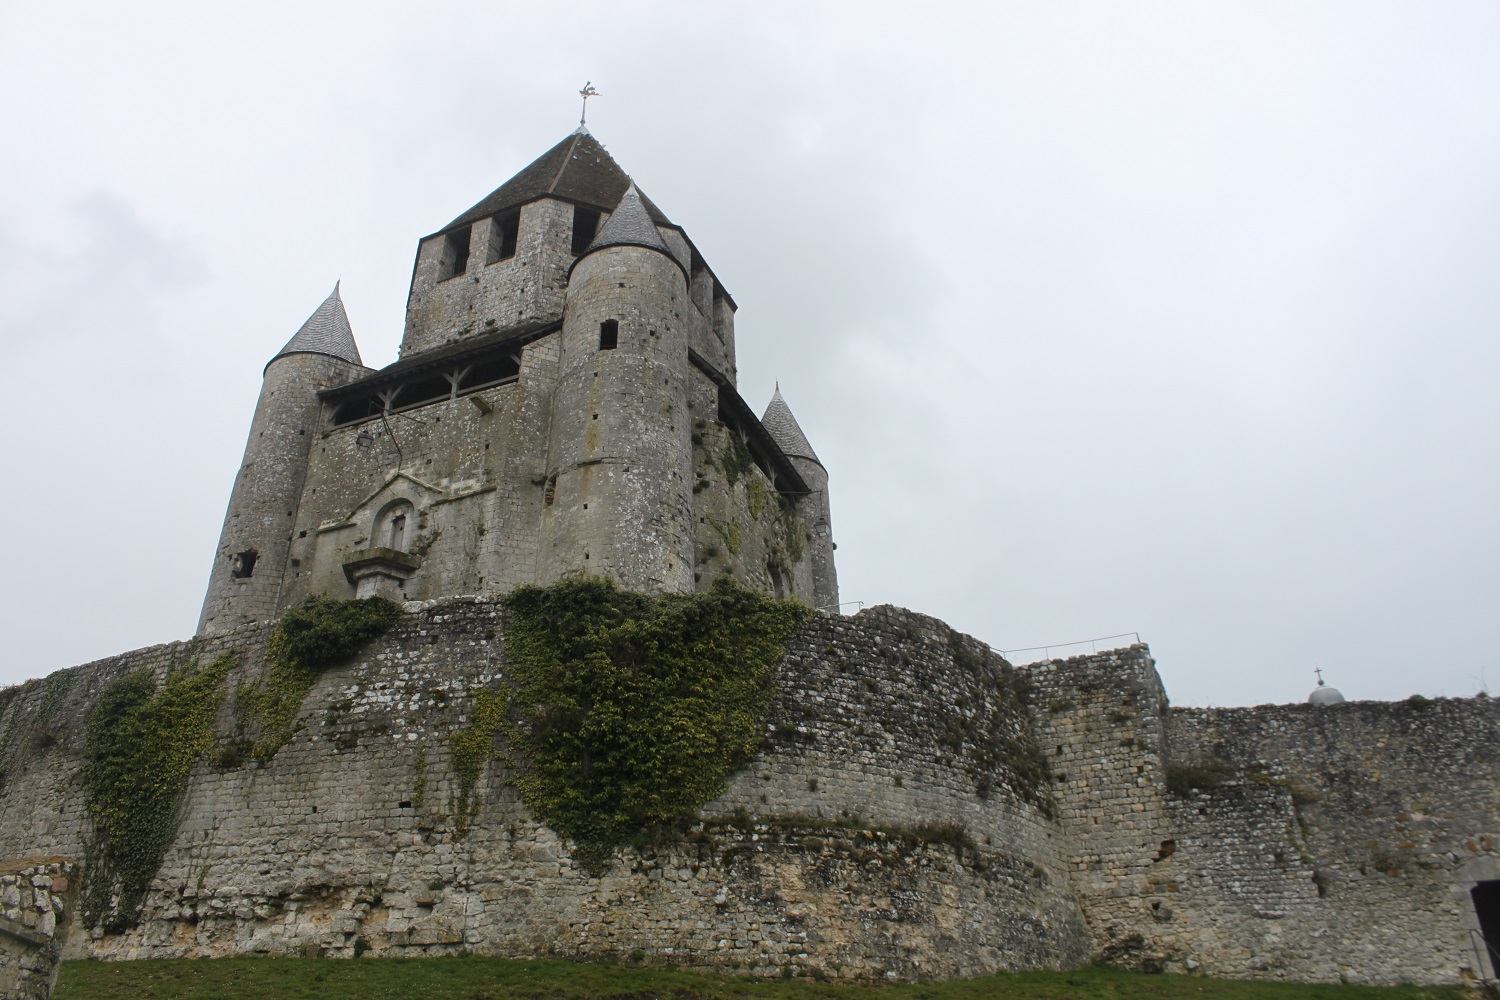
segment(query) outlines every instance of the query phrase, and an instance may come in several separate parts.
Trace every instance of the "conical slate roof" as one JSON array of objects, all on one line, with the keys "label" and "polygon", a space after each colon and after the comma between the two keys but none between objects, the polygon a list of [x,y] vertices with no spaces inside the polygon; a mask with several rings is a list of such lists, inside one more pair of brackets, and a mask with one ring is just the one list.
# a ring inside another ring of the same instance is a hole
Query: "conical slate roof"
[{"label": "conical slate roof", "polygon": [[[631,186],[630,179],[599,142],[585,130],[579,130],[565,138],[481,201],[452,221],[444,230],[503,213],[542,197],[549,196],[587,205],[607,211],[614,209]],[[641,201],[649,217],[658,224],[671,225],[670,220],[642,194]]]},{"label": "conical slate roof", "polygon": [[647,212],[637,189],[632,182],[612,213],[601,227],[585,253],[611,246],[632,245],[648,247],[669,255],[671,251]]},{"label": "conical slate roof", "polygon": [[311,353],[329,355],[357,365],[363,365],[340,294],[339,283],[336,283],[334,290],[271,361],[286,355],[298,353]]},{"label": "conical slate roof", "polygon": [[786,455],[804,458],[821,463],[801,428],[780,393],[779,384],[760,422]]}]

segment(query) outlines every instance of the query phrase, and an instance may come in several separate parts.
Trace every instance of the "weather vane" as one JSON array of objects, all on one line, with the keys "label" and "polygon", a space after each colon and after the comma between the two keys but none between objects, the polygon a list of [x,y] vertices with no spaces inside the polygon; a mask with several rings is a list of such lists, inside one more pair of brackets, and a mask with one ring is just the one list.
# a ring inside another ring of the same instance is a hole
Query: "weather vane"
[{"label": "weather vane", "polygon": [[592,86],[591,82],[586,82],[585,86],[579,92],[582,97],[582,110],[580,118],[580,127],[586,127],[586,117],[587,101],[589,97],[599,96],[598,91]]}]

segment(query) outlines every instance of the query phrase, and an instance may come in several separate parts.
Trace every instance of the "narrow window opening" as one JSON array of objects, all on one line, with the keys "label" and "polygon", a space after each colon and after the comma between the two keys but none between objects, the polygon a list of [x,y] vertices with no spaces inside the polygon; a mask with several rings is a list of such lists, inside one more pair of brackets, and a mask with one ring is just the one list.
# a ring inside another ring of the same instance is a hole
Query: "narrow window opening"
[{"label": "narrow window opening", "polygon": [[575,205],[574,212],[572,239],[572,252],[575,256],[584,253],[596,235],[601,213],[597,210]]},{"label": "narrow window opening", "polygon": [[492,222],[490,251],[488,262],[491,263],[513,257],[517,251],[519,227],[519,213],[514,212],[507,215],[494,218]]},{"label": "narrow window opening", "polygon": [[552,506],[555,500],[557,474],[554,473],[547,479],[544,491],[544,505],[548,507]]},{"label": "narrow window opening", "polygon": [[259,553],[254,549],[248,549],[231,556],[230,563],[232,577],[238,579],[251,578]]},{"label": "narrow window opening", "polygon": [[440,273],[440,281],[466,273],[469,254],[471,228],[466,226],[445,234]]},{"label": "narrow window opening", "polygon": [[614,350],[618,347],[619,325],[617,320],[606,320],[600,324],[600,337],[599,350]]},{"label": "narrow window opening", "polygon": [[785,587],[782,575],[778,567],[774,564],[768,564],[767,567],[771,580],[773,589],[773,593],[776,599],[780,600],[786,598]]}]

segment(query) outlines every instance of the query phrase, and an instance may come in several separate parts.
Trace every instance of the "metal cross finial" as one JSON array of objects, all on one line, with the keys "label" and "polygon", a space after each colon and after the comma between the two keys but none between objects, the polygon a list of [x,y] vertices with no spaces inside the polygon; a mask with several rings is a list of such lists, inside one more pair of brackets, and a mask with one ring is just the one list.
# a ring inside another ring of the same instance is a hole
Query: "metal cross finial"
[{"label": "metal cross finial", "polygon": [[1318,686],[1324,686],[1324,681],[1322,675],[1321,668],[1315,668],[1315,673],[1318,678]]},{"label": "metal cross finial", "polygon": [[591,82],[586,82],[585,86],[579,92],[582,98],[582,110],[580,118],[580,127],[585,126],[586,120],[586,111],[588,98],[594,96],[599,96],[598,91],[592,86]]}]

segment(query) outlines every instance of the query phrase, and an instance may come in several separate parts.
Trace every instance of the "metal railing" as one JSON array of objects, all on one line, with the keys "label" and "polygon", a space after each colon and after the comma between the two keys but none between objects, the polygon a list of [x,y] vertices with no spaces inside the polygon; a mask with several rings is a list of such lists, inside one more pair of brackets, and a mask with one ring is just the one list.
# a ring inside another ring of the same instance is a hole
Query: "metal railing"
[{"label": "metal railing", "polygon": [[[1138,632],[1130,632],[1087,640],[1043,646],[1029,647],[1014,649],[994,649],[1014,665],[1018,665],[1076,655],[1081,655],[1085,652],[1094,653],[1140,643]],[[1132,642],[1115,642],[1128,637]],[[1100,643],[1110,643],[1101,647]],[[1055,656],[1053,650],[1060,651]],[[1035,653],[1041,654],[1028,656]]]}]

